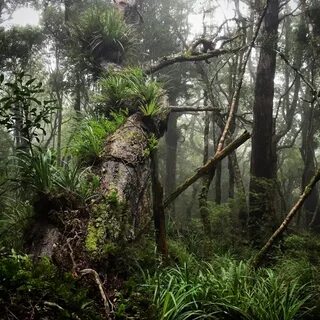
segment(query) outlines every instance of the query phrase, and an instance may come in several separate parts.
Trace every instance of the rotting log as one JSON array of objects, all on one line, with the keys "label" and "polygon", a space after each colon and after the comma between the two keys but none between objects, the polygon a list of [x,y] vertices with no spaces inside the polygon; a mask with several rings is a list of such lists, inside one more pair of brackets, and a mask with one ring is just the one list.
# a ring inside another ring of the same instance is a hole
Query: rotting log
[{"label": "rotting log", "polygon": [[214,170],[218,163],[236,149],[249,139],[251,136],[249,132],[245,131],[243,134],[229,144],[223,149],[215,154],[204,166],[200,167],[194,175],[190,177],[183,183],[179,186],[177,188],[172,194],[165,199],[164,204],[165,208],[173,201],[184,191],[195,182],[204,175],[209,172]]},{"label": "rotting log", "polygon": [[279,239],[287,228],[289,224],[297,213],[298,213],[300,208],[302,207],[305,201],[312,192],[313,189],[317,183],[320,179],[320,168],[312,178],[309,183],[305,188],[303,193],[301,195],[298,200],[289,212],[279,227],[272,235],[266,243],[253,259],[251,264],[253,268],[258,268],[263,263],[264,259],[274,245]]}]

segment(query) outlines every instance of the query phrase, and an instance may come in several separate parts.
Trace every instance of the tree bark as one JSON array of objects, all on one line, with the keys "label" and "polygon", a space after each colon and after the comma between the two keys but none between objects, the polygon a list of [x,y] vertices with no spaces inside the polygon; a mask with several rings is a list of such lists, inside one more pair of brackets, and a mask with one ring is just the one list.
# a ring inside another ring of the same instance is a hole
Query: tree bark
[{"label": "tree bark", "polygon": [[[167,131],[165,136],[166,146],[166,161],[165,184],[165,192],[166,196],[170,195],[174,191],[176,187],[176,174],[177,158],[178,136],[177,120],[179,115],[176,113],[170,113],[167,127]],[[173,217],[175,214],[175,205],[173,202],[170,207]]]},{"label": "tree bark", "polygon": [[266,234],[268,228],[267,225],[272,223],[274,206],[274,180],[276,177],[276,158],[274,140],[273,101],[274,93],[274,80],[276,65],[276,52],[278,28],[279,0],[269,0],[264,20],[263,41],[258,64],[255,91],[255,98],[253,110],[254,121],[253,128],[251,162],[250,172],[251,176],[250,181],[250,192],[249,196],[250,202],[249,229],[249,236],[254,245],[259,245]]},{"label": "tree bark", "polygon": [[158,167],[157,150],[154,150],[151,155],[151,165],[152,169],[151,170],[152,190],[153,206],[153,211],[155,231],[155,235],[158,252],[165,258],[166,258],[168,254],[168,250],[166,236],[166,225],[164,209],[163,202],[163,188],[160,182],[159,178]]}]

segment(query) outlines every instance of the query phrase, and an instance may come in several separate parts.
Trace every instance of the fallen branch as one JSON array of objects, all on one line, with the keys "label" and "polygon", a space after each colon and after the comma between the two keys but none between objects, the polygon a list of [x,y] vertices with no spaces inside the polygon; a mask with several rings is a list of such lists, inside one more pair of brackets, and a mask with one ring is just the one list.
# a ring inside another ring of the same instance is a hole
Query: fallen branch
[{"label": "fallen branch", "polygon": [[93,277],[99,289],[101,297],[103,301],[104,306],[107,317],[107,319],[111,319],[110,316],[110,306],[112,306],[112,304],[107,297],[104,290],[103,285],[98,274],[95,270],[91,269],[84,269],[80,271],[80,274],[83,275],[91,274]]},{"label": "fallen branch", "polygon": [[189,178],[182,184],[169,196],[165,199],[164,206],[166,208],[172,202],[184,191],[201,177],[215,168],[219,162],[235,150],[252,136],[249,132],[245,131],[242,135],[229,144],[221,151],[216,153],[213,158],[210,159],[204,166],[200,167],[194,175]]},{"label": "fallen branch", "polygon": [[168,66],[172,65],[176,63],[187,62],[203,61],[226,54],[233,54],[238,52],[246,48],[246,47],[240,47],[233,49],[216,49],[212,51],[205,53],[199,53],[187,51],[169,56],[162,57],[161,59],[150,66],[147,66],[143,68],[145,74],[152,74]]},{"label": "fallen branch", "polygon": [[262,248],[253,259],[251,264],[253,268],[258,268],[262,263],[264,258],[278,239],[279,239],[288,226],[291,221],[298,212],[304,203],[307,198],[311,193],[316,184],[320,179],[320,168],[312,178],[309,183],[305,188],[299,199],[296,203],[292,208],[282,223]]}]

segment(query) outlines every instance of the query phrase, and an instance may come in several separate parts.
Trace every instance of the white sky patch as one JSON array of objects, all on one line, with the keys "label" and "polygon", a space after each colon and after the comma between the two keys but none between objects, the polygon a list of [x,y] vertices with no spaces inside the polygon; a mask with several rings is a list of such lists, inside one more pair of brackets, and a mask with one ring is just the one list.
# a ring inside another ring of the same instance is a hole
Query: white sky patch
[{"label": "white sky patch", "polygon": [[23,8],[18,8],[12,15],[10,19],[6,20],[2,25],[6,28],[9,28],[13,26],[24,26],[28,25],[35,26],[39,25],[40,17],[39,12],[31,8],[27,7],[21,7]]},{"label": "white sky patch", "polygon": [[[206,25],[213,25],[217,27],[221,25],[225,20],[235,18],[235,6],[233,1],[225,0],[218,0],[212,1],[212,0],[208,2],[204,0],[199,6],[196,13],[190,15],[190,19],[192,26],[191,30],[193,35],[197,35],[198,36],[203,33],[203,11],[211,7],[215,8],[206,14],[206,19],[205,21]],[[248,6],[240,2],[240,10],[243,16],[247,16],[248,12]]]}]

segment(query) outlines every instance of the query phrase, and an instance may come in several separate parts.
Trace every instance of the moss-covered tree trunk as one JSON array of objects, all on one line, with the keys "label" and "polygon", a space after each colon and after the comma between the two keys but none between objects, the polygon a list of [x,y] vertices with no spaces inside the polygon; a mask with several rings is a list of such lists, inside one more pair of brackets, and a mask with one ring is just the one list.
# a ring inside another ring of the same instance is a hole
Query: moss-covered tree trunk
[{"label": "moss-covered tree trunk", "polygon": [[47,216],[45,220],[37,221],[27,240],[30,253],[36,256],[47,256],[52,257],[60,264],[67,268],[78,269],[88,267],[88,263],[106,258],[115,248],[133,241],[145,234],[152,224],[151,185],[151,167],[150,158],[152,142],[164,134],[166,119],[152,119],[137,112],[129,117],[125,123],[113,134],[106,139],[103,154],[98,165],[91,169],[100,177],[100,184],[92,201],[86,208],[78,208],[74,210],[69,208],[58,211],[61,203],[46,201],[45,207],[43,201],[38,205],[39,216]]},{"label": "moss-covered tree trunk", "polygon": [[86,241],[86,246],[89,251],[101,251],[104,246],[108,245],[108,241],[121,242],[131,241],[135,239],[149,227],[152,219],[150,189],[151,185],[150,148],[150,140],[155,136],[159,137],[163,133],[160,122],[156,123],[149,118],[145,117],[140,113],[136,113],[128,118],[125,124],[118,129],[114,134],[107,139],[105,146],[101,165],[99,169],[99,174],[101,178],[99,193],[99,199],[92,205],[91,218],[88,227],[88,231]]}]

